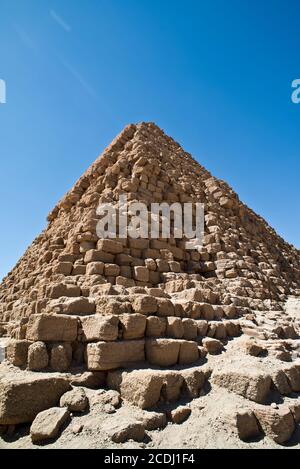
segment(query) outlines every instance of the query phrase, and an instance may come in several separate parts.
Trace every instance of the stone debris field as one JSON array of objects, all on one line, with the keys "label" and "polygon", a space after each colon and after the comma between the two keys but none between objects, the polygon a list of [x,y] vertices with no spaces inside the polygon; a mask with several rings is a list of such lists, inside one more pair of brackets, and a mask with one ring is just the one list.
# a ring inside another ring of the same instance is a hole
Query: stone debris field
[{"label": "stone debris field", "polygon": [[[153,123],[128,125],[48,215],[48,227],[38,236],[0,286],[0,448],[70,447],[101,448],[143,448],[300,447],[300,251],[287,243],[259,216],[241,202],[235,192],[224,182],[215,178]],[[129,201],[168,203],[203,202],[205,210],[205,235],[201,250],[186,250],[184,240],[172,237],[168,239],[134,238],[99,239],[96,232],[98,203],[116,203],[121,194],[126,194]]]}]

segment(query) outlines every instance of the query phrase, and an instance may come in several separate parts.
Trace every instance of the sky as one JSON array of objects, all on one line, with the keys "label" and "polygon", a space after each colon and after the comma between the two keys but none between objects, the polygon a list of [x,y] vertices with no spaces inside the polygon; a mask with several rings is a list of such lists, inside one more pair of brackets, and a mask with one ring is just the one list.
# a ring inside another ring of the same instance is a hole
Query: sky
[{"label": "sky", "polygon": [[287,241],[300,248],[300,153],[300,105],[292,102],[292,81],[300,78],[300,1],[294,0],[0,0],[0,79],[6,83],[6,104],[0,104],[0,195],[1,199],[0,244],[0,279],[10,270],[32,241],[46,226],[46,216],[66,192],[125,125],[142,121],[154,121],[177,141],[215,176],[228,182],[239,195],[240,199],[268,221]]}]

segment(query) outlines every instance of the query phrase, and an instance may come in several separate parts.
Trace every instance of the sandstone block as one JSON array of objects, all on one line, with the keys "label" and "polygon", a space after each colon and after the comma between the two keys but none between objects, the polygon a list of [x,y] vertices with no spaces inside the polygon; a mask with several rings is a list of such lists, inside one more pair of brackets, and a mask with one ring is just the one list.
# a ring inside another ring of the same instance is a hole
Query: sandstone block
[{"label": "sandstone block", "polygon": [[73,263],[71,262],[59,262],[55,267],[54,271],[58,274],[62,274],[67,276],[71,274],[73,267]]},{"label": "sandstone block", "polygon": [[60,399],[60,407],[67,407],[70,412],[84,412],[88,406],[88,399],[85,392],[83,388],[77,387],[69,391],[62,395]]},{"label": "sandstone block", "polygon": [[106,263],[113,263],[114,259],[114,255],[110,253],[99,250],[93,250],[93,249],[86,252],[84,259],[85,264],[87,264],[93,262],[98,262],[100,261]]},{"label": "sandstone block", "polygon": [[102,275],[104,271],[104,263],[99,261],[97,262],[91,262],[87,264],[86,269],[86,274],[89,275]]},{"label": "sandstone block", "polygon": [[173,423],[178,424],[182,423],[183,422],[189,417],[191,413],[191,409],[189,407],[185,406],[180,406],[170,412],[170,418]]},{"label": "sandstone block", "polygon": [[161,317],[174,316],[175,314],[174,306],[171,300],[164,298],[157,298],[157,315]]},{"label": "sandstone block", "polygon": [[300,367],[299,363],[297,364],[293,364],[288,366],[284,368],[284,371],[289,381],[291,387],[294,392],[299,392],[300,390]]},{"label": "sandstone block", "polygon": [[140,266],[135,266],[133,269],[134,274],[134,278],[139,281],[144,282],[148,282],[149,280],[149,272],[147,268],[148,267]]},{"label": "sandstone block", "polygon": [[212,338],[208,337],[206,337],[202,339],[202,343],[204,347],[208,353],[213,354],[219,353],[221,352],[223,348],[223,344],[217,339]]},{"label": "sandstone block", "polygon": [[[121,275],[116,277],[116,285],[120,285],[125,287],[126,288],[134,287],[135,285],[135,281],[132,279]],[[122,273],[122,269],[121,267],[120,273]]]},{"label": "sandstone block", "polygon": [[244,367],[241,364],[238,368],[236,364],[229,364],[218,370],[214,370],[212,376],[212,381],[216,384],[227,389],[252,401],[260,403],[264,402],[270,392],[271,380],[270,376],[263,373],[255,368],[248,365]]},{"label": "sandstone block", "polygon": [[132,304],[132,308],[135,313],[146,314],[144,315],[152,314],[157,312],[157,299],[154,297],[150,295],[137,295],[139,296],[132,297],[131,304]]},{"label": "sandstone block", "polygon": [[145,334],[146,326],[147,319],[146,319],[145,315],[136,313],[137,314],[128,314],[120,316],[120,322],[122,330],[122,336],[124,340],[136,339],[143,338]]},{"label": "sandstone block", "polygon": [[0,425],[13,425],[21,423],[31,422],[39,412],[57,404],[62,394],[66,392],[70,386],[67,378],[54,373],[47,373],[17,372],[13,371],[0,376]]},{"label": "sandstone block", "polygon": [[111,277],[116,277],[119,275],[120,271],[120,267],[116,264],[105,264],[104,267],[104,275],[108,277],[113,276]]},{"label": "sandstone block", "polygon": [[199,358],[198,344],[196,342],[190,341],[186,341],[182,340],[180,345],[179,358],[178,360],[179,364],[190,364],[196,362]]},{"label": "sandstone block", "polygon": [[130,314],[132,311],[132,306],[130,302],[123,299],[125,298],[115,295],[117,296],[102,296],[97,298],[96,303],[97,303],[96,308],[98,314],[105,315],[109,315],[111,316],[115,315],[117,316],[123,314]]},{"label": "sandstone block", "polygon": [[201,305],[201,315],[204,319],[209,320],[213,320],[215,315],[213,306],[211,304],[203,303]]},{"label": "sandstone block", "polygon": [[170,339],[147,339],[146,342],[146,349],[145,347],[147,361],[152,364],[162,366],[171,366],[177,363],[178,361],[180,346],[180,342],[176,340]]},{"label": "sandstone block", "polygon": [[51,348],[50,361],[50,365],[53,370],[58,371],[67,371],[70,366],[72,358],[72,348],[70,344],[68,343],[62,343],[60,344],[54,344]]},{"label": "sandstone block", "polygon": [[110,343],[102,342],[95,343],[87,345],[87,365],[89,370],[108,370],[115,369],[130,363],[145,361],[144,344],[144,340],[131,341],[109,342]]},{"label": "sandstone block", "polygon": [[77,319],[65,315],[45,314],[41,314],[39,315],[31,315],[28,322],[26,337],[28,340],[49,342],[54,341],[67,341],[71,342],[77,339]]},{"label": "sandstone block", "polygon": [[208,329],[208,322],[204,320],[197,320],[197,335],[201,337],[202,337],[206,336]]},{"label": "sandstone block", "polygon": [[184,339],[191,340],[196,339],[198,334],[197,320],[186,318],[182,318],[182,323],[184,331],[183,335]]},{"label": "sandstone block", "polygon": [[166,318],[167,324],[167,328],[166,333],[168,337],[175,338],[179,339],[183,337],[184,332],[184,328],[181,319],[176,317],[168,317]]},{"label": "sandstone block", "polygon": [[292,413],[287,406],[281,405],[278,410],[271,407],[263,406],[257,406],[254,411],[255,414],[265,434],[267,435],[279,444],[283,444],[289,440],[293,433],[295,428],[295,424]]},{"label": "sandstone block", "polygon": [[86,297],[80,297],[72,298],[62,297],[57,300],[52,300],[47,307],[47,312],[51,313],[52,312],[58,314],[82,315],[92,314],[95,312],[96,308],[94,300]]},{"label": "sandstone block", "polygon": [[118,337],[118,332],[119,318],[116,316],[100,316],[102,315],[94,315],[89,316],[85,317],[82,317],[81,321],[83,334],[81,339],[85,342],[104,341],[115,341]]},{"label": "sandstone block", "polygon": [[236,412],[233,416],[233,424],[237,430],[239,438],[244,441],[254,438],[260,435],[260,432],[257,420],[253,412],[249,410],[243,410]]},{"label": "sandstone block", "polygon": [[97,249],[101,251],[103,251],[114,254],[118,254],[122,253],[124,248],[123,247],[122,243],[112,239],[100,239],[97,244]]},{"label": "sandstone block", "polygon": [[199,397],[200,392],[206,380],[205,373],[197,367],[195,368],[191,368],[180,371],[184,381],[184,390],[188,397],[191,398],[195,398]]},{"label": "sandstone block", "polygon": [[81,295],[81,290],[79,286],[71,284],[65,283],[57,283],[59,284],[51,285],[47,290],[47,294],[46,292],[47,297],[51,298],[52,299],[57,299],[63,296],[68,297],[77,297]]},{"label": "sandstone block", "polygon": [[21,340],[11,339],[8,343],[6,349],[6,359],[15,366],[20,367],[24,367],[27,363],[28,349],[31,343],[30,341],[26,340]]},{"label": "sandstone block", "polygon": [[118,443],[123,443],[129,440],[140,441],[144,440],[145,433],[145,429],[142,423],[138,421],[131,418],[122,418],[118,417],[118,418],[111,419],[105,422],[103,426],[102,430],[107,433],[113,442]]},{"label": "sandstone block", "polygon": [[166,318],[162,318],[155,316],[148,316],[147,319],[146,332],[146,336],[149,337],[162,337],[165,335],[167,326],[167,322]]},{"label": "sandstone block", "polygon": [[84,372],[76,375],[72,375],[70,378],[70,384],[73,386],[81,386],[92,389],[98,389],[105,386],[106,384],[106,373],[101,371],[86,371]]},{"label": "sandstone block", "polygon": [[47,348],[44,342],[39,341],[32,344],[31,344],[28,350],[28,369],[34,371],[38,371],[43,369],[47,367],[48,365],[49,360]]},{"label": "sandstone block", "polygon": [[109,372],[107,380],[108,386],[120,391],[122,398],[143,409],[153,408],[158,402],[160,398],[160,395],[163,384],[163,378],[157,373],[153,372],[153,370],[135,370],[128,373],[124,371]]},{"label": "sandstone block", "polygon": [[57,437],[62,426],[70,417],[69,411],[66,409],[58,407],[54,407],[49,409],[48,409],[41,412],[36,416],[30,428],[30,432],[31,438],[33,442],[37,442]]}]

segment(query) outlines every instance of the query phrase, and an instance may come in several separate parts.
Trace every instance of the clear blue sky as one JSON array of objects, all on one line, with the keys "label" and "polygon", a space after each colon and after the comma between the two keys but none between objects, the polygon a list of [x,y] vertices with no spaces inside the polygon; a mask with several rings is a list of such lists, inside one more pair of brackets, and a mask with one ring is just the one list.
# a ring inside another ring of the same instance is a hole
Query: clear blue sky
[{"label": "clear blue sky", "polygon": [[291,82],[300,76],[300,2],[291,0],[64,0],[0,0],[0,77],[7,83],[7,104],[0,104],[1,210],[0,251],[0,278],[10,269],[35,237],[46,225],[46,216],[56,203],[111,140],[126,124],[143,120],[154,121],[178,141],[203,165],[216,176],[227,181],[247,204],[266,219],[284,237],[300,249],[300,179],[300,105],[291,103]]}]

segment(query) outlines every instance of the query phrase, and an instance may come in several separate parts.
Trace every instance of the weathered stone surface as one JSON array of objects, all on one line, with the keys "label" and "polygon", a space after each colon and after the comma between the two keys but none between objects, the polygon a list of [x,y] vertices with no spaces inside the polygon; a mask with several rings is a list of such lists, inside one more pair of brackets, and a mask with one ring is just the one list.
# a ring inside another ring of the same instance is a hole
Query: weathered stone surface
[{"label": "weathered stone surface", "polygon": [[98,389],[105,386],[106,382],[106,373],[101,371],[86,371],[84,372],[70,377],[70,384],[74,386],[81,386],[92,389]]},{"label": "weathered stone surface", "polygon": [[92,316],[82,317],[81,320],[81,325],[83,333],[82,335],[82,339],[84,342],[105,341],[115,341],[118,337],[118,332],[119,318],[116,316],[112,316],[90,315]]},{"label": "weathered stone surface", "polygon": [[166,318],[167,324],[167,328],[166,333],[168,337],[175,338],[179,339],[183,337],[184,333],[184,329],[183,324],[181,319],[176,317],[168,317]]},{"label": "weathered stone surface", "polygon": [[238,435],[241,440],[246,441],[255,438],[259,436],[261,432],[259,428],[258,422],[254,414],[251,410],[246,409],[242,409],[231,413],[228,417],[227,423],[231,426],[236,429]]},{"label": "weathered stone surface", "polygon": [[196,362],[199,358],[198,344],[195,342],[182,340],[180,344],[180,348],[178,362],[180,364],[190,364]]},{"label": "weathered stone surface", "polygon": [[32,344],[31,344],[28,350],[28,369],[34,371],[38,371],[43,369],[47,367],[48,366],[49,358],[47,348],[44,342],[39,341]]},{"label": "weathered stone surface", "polygon": [[58,371],[67,371],[70,366],[72,358],[72,349],[71,344],[67,343],[60,343],[62,344],[57,343],[52,345],[50,355],[50,365],[53,370]]},{"label": "weathered stone surface", "polygon": [[99,261],[97,262],[90,262],[86,267],[86,274],[89,275],[102,275],[104,271],[104,263]]},{"label": "weathered stone surface", "polygon": [[69,391],[62,395],[60,399],[60,406],[63,407],[67,407],[70,412],[84,412],[88,406],[88,399],[85,392],[83,388],[77,387],[75,387],[75,388]]},{"label": "weathered stone surface", "polygon": [[221,351],[223,348],[223,344],[217,339],[212,338],[208,337],[206,337],[202,339],[202,344],[208,353],[214,354],[217,353],[221,352]]},{"label": "weathered stone surface", "polygon": [[137,417],[139,421],[141,421],[145,429],[145,430],[152,431],[164,428],[167,424],[167,420],[166,415],[165,413],[144,411],[144,412],[138,414]]},{"label": "weathered stone surface", "polygon": [[52,341],[70,341],[76,340],[77,336],[77,319],[69,316],[61,315],[40,314],[38,315],[32,315],[29,319],[26,336],[27,340],[38,341],[43,341],[47,342]]},{"label": "weathered stone surface", "polygon": [[167,322],[166,318],[160,318],[156,316],[148,316],[147,319],[146,332],[146,336],[149,337],[161,337],[165,335],[167,326]]},{"label": "weathered stone surface", "polygon": [[171,366],[177,363],[178,361],[180,346],[180,341],[169,339],[147,339],[146,342],[145,353],[146,351],[146,360],[150,363],[155,365],[164,366]]},{"label": "weathered stone surface", "polygon": [[30,428],[30,435],[33,442],[39,442],[44,440],[51,439],[57,437],[61,428],[70,417],[68,409],[57,407],[52,408],[48,409],[41,412],[36,416]]},{"label": "weathered stone surface", "polygon": [[147,318],[142,314],[137,314],[126,314],[120,316],[120,323],[122,330],[122,336],[124,340],[136,339],[143,338],[145,334]]},{"label": "weathered stone surface", "polygon": [[134,278],[139,281],[144,282],[148,282],[149,280],[149,272],[147,268],[148,267],[140,266],[135,266],[134,269]]},{"label": "weathered stone surface", "polygon": [[284,368],[284,371],[287,377],[291,387],[292,391],[296,392],[300,392],[300,365],[298,362],[297,364],[293,364]]},{"label": "weathered stone surface", "polygon": [[190,368],[180,371],[181,375],[184,381],[183,391],[186,393],[189,398],[195,398],[199,397],[199,394],[204,385],[206,378],[205,373],[198,367],[194,368]]},{"label": "weathered stone surface", "polygon": [[170,412],[170,417],[172,422],[176,424],[179,424],[183,422],[189,417],[191,413],[191,409],[189,407],[185,406],[180,406]]},{"label": "weathered stone surface", "polygon": [[119,407],[121,402],[121,399],[120,394],[118,391],[110,389],[111,390],[101,392],[96,394],[96,395],[91,398],[91,403],[92,405],[99,404],[103,406],[108,405],[112,406],[114,409]]},{"label": "weathered stone surface", "polygon": [[277,409],[273,409],[272,407],[262,406],[257,406],[254,411],[255,414],[265,434],[272,438],[276,442],[280,444],[287,442],[293,434],[295,428],[295,424],[292,413],[287,406],[282,405]]},{"label": "weathered stone surface", "polygon": [[140,441],[144,440],[145,433],[145,429],[142,423],[136,420],[128,418],[113,418],[115,419],[110,419],[103,424],[102,430],[107,433],[113,442],[118,443],[123,443],[129,440]]},{"label": "weathered stone surface", "polygon": [[138,370],[128,373],[124,371],[109,372],[107,380],[109,386],[120,391],[122,398],[143,409],[146,409],[154,407],[160,399],[160,395],[163,384],[163,379],[161,375],[150,370]]},{"label": "weathered stone surface", "polygon": [[80,296],[81,292],[80,287],[76,285],[67,283],[56,283],[58,284],[51,285],[48,289],[47,294],[49,298],[53,299],[57,299],[61,297],[76,297]]},{"label": "weathered stone surface", "polygon": [[193,340],[197,338],[198,332],[197,321],[193,319],[187,318],[183,318],[182,321],[182,323],[184,330],[183,338],[187,340]]},{"label": "weathered stone surface", "polygon": [[30,341],[26,340],[21,340],[11,339],[8,343],[6,349],[6,359],[15,366],[20,367],[24,367],[27,363],[28,349],[31,343]]},{"label": "weathered stone surface", "polygon": [[242,364],[238,367],[236,363],[234,365],[228,364],[219,369],[214,369],[212,376],[212,381],[219,386],[223,387],[250,400],[260,403],[263,403],[269,394],[271,383],[271,377],[268,375],[248,365],[246,369]]},{"label": "weathered stone surface", "polygon": [[156,298],[150,295],[139,295],[134,297],[133,297],[131,302],[132,304],[133,312],[147,315],[149,315],[157,312],[157,302]]},{"label": "weathered stone surface", "polygon": [[70,298],[66,297],[62,297],[56,300],[51,300],[47,308],[47,312],[52,313],[68,315],[77,315],[81,316],[95,313],[96,309],[95,303],[93,299],[81,296],[83,297]]},{"label": "weathered stone surface", "polygon": [[110,370],[131,363],[143,361],[145,360],[144,344],[145,345],[144,340],[133,340],[131,341],[109,342],[110,343],[102,342],[88,344],[87,349],[87,365],[89,370]]},{"label": "weathered stone surface", "polygon": [[38,413],[57,404],[61,396],[68,390],[70,386],[67,378],[54,373],[46,373],[16,372],[11,372],[0,376],[0,425],[11,425],[28,422],[32,421]]},{"label": "weathered stone surface", "polygon": [[97,244],[97,248],[101,251],[103,251],[114,254],[118,254],[123,252],[123,245],[119,242],[115,240],[111,239],[100,239]]}]

